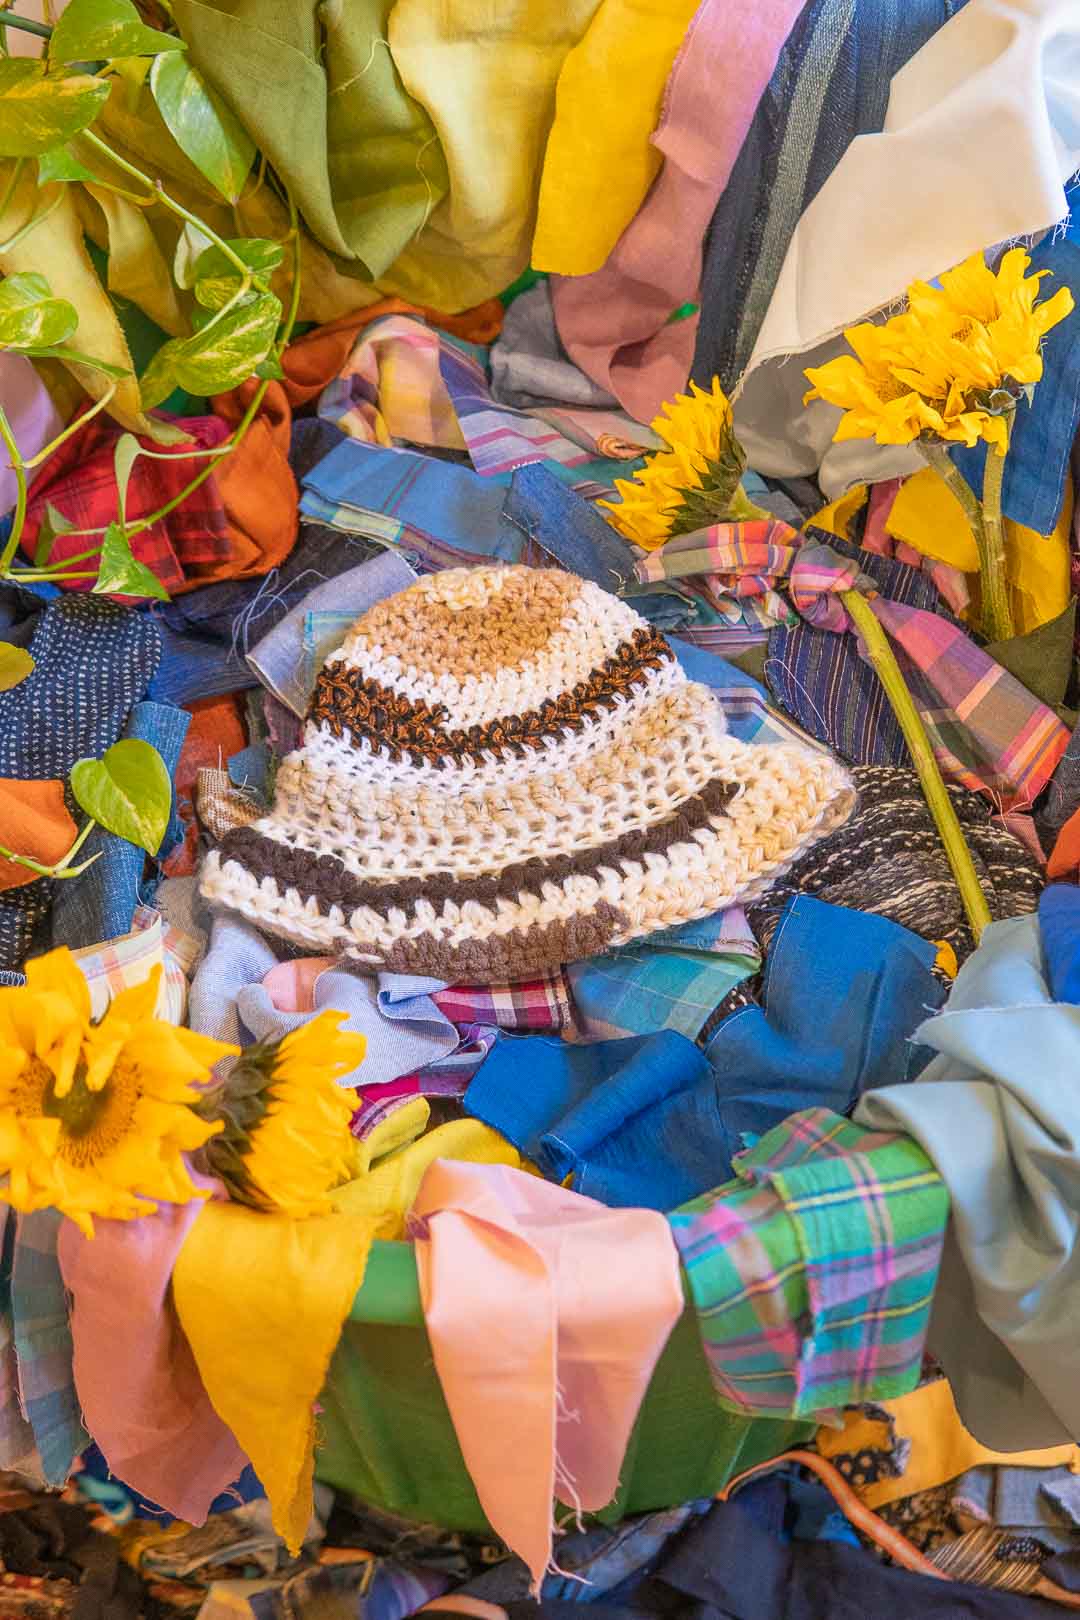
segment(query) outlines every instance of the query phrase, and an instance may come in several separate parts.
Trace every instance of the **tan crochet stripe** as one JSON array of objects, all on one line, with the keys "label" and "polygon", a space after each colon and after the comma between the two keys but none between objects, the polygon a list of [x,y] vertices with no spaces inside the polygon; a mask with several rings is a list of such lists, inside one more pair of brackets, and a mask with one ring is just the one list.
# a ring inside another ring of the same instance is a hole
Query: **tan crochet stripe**
[{"label": "tan crochet stripe", "polygon": [[560,570],[507,568],[496,572],[501,587],[483,592],[484,599],[476,605],[457,606],[435,599],[432,592],[411,588],[375,605],[352,627],[357,652],[365,640],[370,647],[380,647],[397,656],[404,666],[422,668],[435,675],[449,675],[459,680],[471,676],[493,675],[501,669],[519,672],[546,644],[562,622],[569,604],[580,594],[581,581]]}]

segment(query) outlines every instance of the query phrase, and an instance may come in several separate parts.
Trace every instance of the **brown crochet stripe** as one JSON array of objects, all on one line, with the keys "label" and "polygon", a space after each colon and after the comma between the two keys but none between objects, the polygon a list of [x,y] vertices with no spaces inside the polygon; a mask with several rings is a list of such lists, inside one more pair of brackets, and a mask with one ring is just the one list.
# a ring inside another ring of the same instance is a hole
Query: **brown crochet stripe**
[{"label": "brown crochet stripe", "polygon": [[461,880],[445,873],[380,882],[355,876],[332,854],[319,854],[275,841],[253,827],[239,827],[228,833],[219,846],[220,861],[235,860],[260,880],[272,876],[281,892],[294,888],[305,901],[315,896],[323,916],[336,904],[347,913],[364,906],[385,914],[394,909],[407,909],[423,898],[439,909],[447,900],[461,905],[471,900],[491,904],[500,898],[515,899],[523,891],[538,892],[545,882],[561,883],[573,875],[594,876],[599,868],[642,859],[647,854],[662,854],[675,844],[685,842],[724,810],[736,791],[735,784],[716,779],[680,806],[678,813],[647,828],[630,831],[591,849],[513,864],[493,875]]},{"label": "brown crochet stripe", "polygon": [[388,749],[395,760],[407,753],[413,764],[481,762],[485,750],[510,750],[520,756],[527,748],[540,748],[546,738],[560,737],[565,729],[577,731],[644,681],[648,674],[674,659],[669,645],[653,627],[641,627],[613,655],[574,688],[542,703],[538,710],[504,716],[483,725],[449,731],[443,726],[449,714],[445,706],[410,701],[338,660],[325,665],[318,678],[308,719],[328,726],[338,739],[347,731],[354,742]]},{"label": "brown crochet stripe", "polygon": [[[454,946],[430,934],[396,940],[382,959],[384,970],[397,973],[417,973],[455,984],[491,983],[519,979],[549,970],[554,965],[588,958],[603,952],[628,927],[627,915],[607,902],[599,902],[588,914],[556,921],[541,928],[515,929],[507,934],[469,940]],[[354,953],[368,957],[380,957],[379,948],[357,946]]]}]

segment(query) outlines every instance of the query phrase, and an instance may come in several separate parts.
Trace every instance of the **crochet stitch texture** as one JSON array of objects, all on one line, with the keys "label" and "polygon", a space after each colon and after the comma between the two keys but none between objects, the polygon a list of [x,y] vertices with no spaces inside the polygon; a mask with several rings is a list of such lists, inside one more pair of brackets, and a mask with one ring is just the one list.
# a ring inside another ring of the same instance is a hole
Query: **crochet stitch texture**
[{"label": "crochet stitch texture", "polygon": [[850,778],[830,756],[797,746],[750,746],[727,736],[722,710],[707,687],[687,681],[668,644],[623,601],[561,570],[495,566],[439,571],[366,612],[318,678],[301,749],[281,764],[272,814],[228,833],[204,864],[201,887],[208,900],[241,912],[260,928],[323,954],[341,954],[375,969],[427,975],[458,983],[519,978],[694,919],[761,892],[816,838],[843,824],[855,803]]}]

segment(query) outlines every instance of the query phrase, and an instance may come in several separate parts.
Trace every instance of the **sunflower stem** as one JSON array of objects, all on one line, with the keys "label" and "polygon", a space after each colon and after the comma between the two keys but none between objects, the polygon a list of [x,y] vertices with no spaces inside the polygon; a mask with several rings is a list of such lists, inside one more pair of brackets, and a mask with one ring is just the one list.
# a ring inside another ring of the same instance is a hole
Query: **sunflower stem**
[{"label": "sunflower stem", "polygon": [[1004,458],[988,446],[983,496],[981,503],[943,445],[936,443],[920,443],[919,448],[924,457],[951,491],[963,509],[975,540],[979,558],[982,628],[988,639],[994,641],[1008,639],[1014,632],[1005,579],[1004,535],[1000,499]]},{"label": "sunflower stem", "polygon": [[869,655],[870,661],[885,691],[910,752],[928,805],[954,876],[976,944],[991,916],[965,839],[921,719],[887,637],[870,604],[859,591],[853,589],[841,593],[841,599]]},{"label": "sunflower stem", "polygon": [[[982,540],[979,546],[983,628],[989,639],[995,642],[1009,639],[1015,632],[1007,593],[1005,565],[1005,543],[1002,507],[1002,487],[1006,452],[997,453],[993,446],[988,446],[985,465],[982,501]],[[1007,432],[1011,433],[1012,415],[1007,420]]]}]

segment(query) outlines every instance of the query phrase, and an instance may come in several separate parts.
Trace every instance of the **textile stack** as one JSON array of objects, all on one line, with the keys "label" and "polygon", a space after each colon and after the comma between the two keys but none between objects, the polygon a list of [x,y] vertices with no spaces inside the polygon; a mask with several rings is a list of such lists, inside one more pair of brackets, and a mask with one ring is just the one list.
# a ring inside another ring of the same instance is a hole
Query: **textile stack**
[{"label": "textile stack", "polygon": [[0,14],[0,1620],[567,1620],[590,1604],[598,1620],[1034,1620],[1080,1600],[1080,508],[1080,0],[370,0],[6,0]]}]

